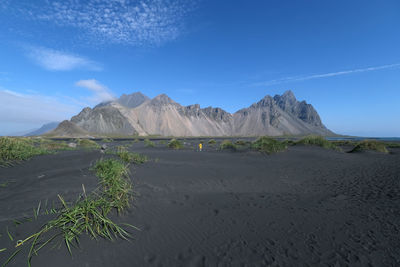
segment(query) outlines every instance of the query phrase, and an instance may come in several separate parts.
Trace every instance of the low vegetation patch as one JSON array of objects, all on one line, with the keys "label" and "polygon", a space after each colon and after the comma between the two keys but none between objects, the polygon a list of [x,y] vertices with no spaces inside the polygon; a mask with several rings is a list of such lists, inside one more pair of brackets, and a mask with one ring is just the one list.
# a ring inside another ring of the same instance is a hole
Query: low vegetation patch
[{"label": "low vegetation patch", "polygon": [[288,146],[292,146],[296,144],[296,142],[292,140],[287,139],[281,142]]},{"label": "low vegetation patch", "polygon": [[132,186],[129,177],[128,166],[119,161],[114,159],[109,159],[107,160],[102,160],[98,161],[94,167],[97,176],[99,177],[101,186],[102,186],[103,195],[109,203],[107,204],[109,209],[115,208],[120,212],[127,207],[129,207],[129,203],[133,196]]},{"label": "low vegetation patch", "polygon": [[[28,255],[28,266],[30,266],[32,257],[38,253],[42,248],[54,240],[56,237],[61,236],[65,243],[69,252],[72,254],[71,247],[79,244],[79,237],[84,232],[96,239],[100,237],[111,240],[119,237],[125,239],[130,238],[130,234],[124,229],[112,221],[108,216],[111,211],[115,210],[119,213],[129,207],[133,196],[132,185],[130,181],[127,165],[115,159],[99,160],[93,168],[100,180],[100,188],[95,192],[87,196],[85,190],[75,203],[68,205],[60,195],[58,196],[62,204],[62,207],[58,214],[57,218],[48,222],[37,232],[23,240],[18,240],[16,245],[17,249],[2,266],[6,265],[18,254],[25,244],[30,243]],[[134,226],[126,224],[125,225],[135,228]],[[52,233],[50,236],[45,233]]]},{"label": "low vegetation patch", "polygon": [[59,142],[55,141],[45,141],[40,144],[40,147],[45,149],[48,150],[52,151],[69,150],[73,150],[74,148],[69,146],[66,142],[62,141]]},{"label": "low vegetation patch", "polygon": [[210,139],[208,142],[209,145],[215,145],[216,143],[217,142],[213,139]]},{"label": "low vegetation patch", "polygon": [[400,143],[385,143],[386,147],[389,148],[400,148]]},{"label": "low vegetation patch", "polygon": [[0,165],[7,165],[12,163],[16,161],[27,160],[33,157],[33,156],[46,154],[50,152],[44,148],[39,147],[35,146],[32,140],[27,138],[20,138],[0,137]]},{"label": "low vegetation patch", "polygon": [[234,144],[229,140],[223,140],[220,146],[221,151],[222,150],[229,150],[236,151],[237,149],[236,145]]},{"label": "low vegetation patch", "polygon": [[147,148],[148,147],[155,147],[155,143],[147,138],[144,140],[144,143]]},{"label": "low vegetation patch", "polygon": [[179,140],[175,139],[171,139],[169,143],[168,142],[168,147],[174,149],[182,149],[184,146]]},{"label": "low vegetation patch", "polygon": [[109,138],[105,138],[101,140],[101,142],[106,143],[113,142],[113,139]]},{"label": "low vegetation patch", "polygon": [[272,154],[270,153],[275,153],[286,150],[287,149],[287,145],[285,142],[281,142],[271,138],[265,136],[259,138],[251,144],[251,147],[256,150],[265,153]]},{"label": "low vegetation patch", "polygon": [[306,145],[310,145],[319,146],[328,149],[333,149],[337,150],[339,149],[334,143],[327,140],[324,137],[320,136],[308,136],[296,142],[296,144]]},{"label": "low vegetation patch", "polygon": [[349,152],[351,153],[355,152],[368,151],[375,151],[384,153],[388,153],[389,152],[386,147],[384,143],[374,140],[365,140],[360,142]]},{"label": "low vegetation patch", "polygon": [[117,149],[116,155],[122,160],[126,163],[141,164],[147,162],[148,160],[147,156],[138,153],[134,153],[127,151],[125,147],[119,146]]},{"label": "low vegetation patch", "polygon": [[338,140],[334,141],[330,141],[337,146],[355,146],[357,143],[355,141],[351,140]]},{"label": "low vegetation patch", "polygon": [[166,140],[160,140],[159,143],[161,145],[166,145],[167,144]]},{"label": "low vegetation patch", "polygon": [[237,140],[235,143],[235,145],[240,146],[246,146],[250,144],[250,142],[242,140]]},{"label": "low vegetation patch", "polygon": [[99,146],[95,141],[88,139],[77,139],[76,142],[78,146],[82,148],[93,149],[98,149],[100,148],[100,144]]}]

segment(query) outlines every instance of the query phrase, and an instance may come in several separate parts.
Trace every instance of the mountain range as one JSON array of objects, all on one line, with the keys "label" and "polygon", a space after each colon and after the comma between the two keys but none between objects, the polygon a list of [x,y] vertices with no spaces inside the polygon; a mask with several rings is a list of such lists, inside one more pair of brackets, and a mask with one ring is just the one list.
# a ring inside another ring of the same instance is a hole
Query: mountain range
[{"label": "mountain range", "polygon": [[283,94],[272,97],[268,95],[257,102],[232,114],[220,108],[209,107],[201,108],[198,104],[183,106],[173,100],[163,93],[151,99],[139,92],[128,95],[122,95],[119,99],[99,104],[93,108],[87,107],[68,121],[64,121],[55,129],[47,134],[54,136],[74,137],[100,135],[139,135],[184,136],[253,136],[268,135],[272,136],[287,135],[305,135],[309,134],[328,135],[335,134],[324,126],[317,112],[312,105],[304,101],[298,101],[292,91],[287,91]]}]

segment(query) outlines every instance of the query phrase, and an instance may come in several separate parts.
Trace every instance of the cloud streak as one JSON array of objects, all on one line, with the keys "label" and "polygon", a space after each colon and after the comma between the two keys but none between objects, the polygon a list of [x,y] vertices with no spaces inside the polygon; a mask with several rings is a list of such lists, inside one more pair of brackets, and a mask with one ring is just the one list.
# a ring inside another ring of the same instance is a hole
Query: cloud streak
[{"label": "cloud streak", "polygon": [[28,57],[32,59],[35,63],[47,70],[54,71],[70,71],[76,69],[83,69],[95,71],[102,71],[100,64],[81,56],[71,54],[56,50],[40,47],[29,47],[27,50]]},{"label": "cloud streak", "polygon": [[0,88],[0,125],[8,123],[33,124],[41,125],[41,124],[53,121],[60,121],[66,119],[75,114],[80,110],[79,106],[62,103],[59,99],[42,95],[28,94],[23,94]]},{"label": "cloud streak", "polygon": [[27,7],[19,4],[17,0],[13,5],[8,5],[8,8],[16,9],[30,19],[37,21],[45,21],[63,27],[75,28],[81,32],[81,37],[91,36],[97,42],[132,45],[159,45],[165,42],[176,39],[181,33],[183,26],[183,20],[194,7],[196,1],[173,0],[75,0],[56,0],[52,1],[43,1],[32,4]]},{"label": "cloud streak", "polygon": [[254,83],[251,85],[256,86],[267,86],[280,84],[292,82],[303,81],[315,79],[325,78],[351,74],[358,73],[369,72],[379,70],[388,69],[392,69],[400,67],[400,63],[395,63],[397,64],[392,64],[370,67],[366,68],[362,68],[350,70],[334,72],[321,74],[317,74],[305,76],[295,76],[272,80]]},{"label": "cloud streak", "polygon": [[93,91],[93,96],[88,99],[93,103],[97,104],[103,102],[110,101],[115,99],[115,97],[109,89],[104,85],[103,85],[96,80],[94,79],[91,79],[87,80],[80,80],[74,84],[77,86],[90,90],[92,93]]}]

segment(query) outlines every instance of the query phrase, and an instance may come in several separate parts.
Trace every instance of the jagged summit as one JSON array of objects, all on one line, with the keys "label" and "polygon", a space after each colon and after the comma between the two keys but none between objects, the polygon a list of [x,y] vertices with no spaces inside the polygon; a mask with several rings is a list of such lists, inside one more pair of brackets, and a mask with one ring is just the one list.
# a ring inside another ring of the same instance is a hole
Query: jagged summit
[{"label": "jagged summit", "polygon": [[136,92],[128,95],[124,94],[115,102],[117,102],[122,105],[129,108],[134,108],[149,100],[150,100],[150,98],[140,92]]},{"label": "jagged summit", "polygon": [[160,94],[153,98],[150,102],[153,105],[163,105],[174,104],[178,104],[169,97],[165,94]]},{"label": "jagged summit", "polygon": [[304,101],[298,101],[292,91],[288,90],[281,95],[272,96],[267,95],[257,102],[232,114],[220,108],[209,107],[203,108],[198,104],[183,106],[173,100],[165,94],[161,94],[151,99],[139,92],[128,95],[124,94],[117,100],[90,108],[84,108],[78,115],[71,118],[71,123],[88,132],[98,134],[115,134],[130,135],[134,134],[147,135],[155,134],[169,136],[245,136],[268,135],[274,136],[287,134],[298,135],[314,134],[327,135],[334,134],[323,125],[317,112],[312,105]]}]

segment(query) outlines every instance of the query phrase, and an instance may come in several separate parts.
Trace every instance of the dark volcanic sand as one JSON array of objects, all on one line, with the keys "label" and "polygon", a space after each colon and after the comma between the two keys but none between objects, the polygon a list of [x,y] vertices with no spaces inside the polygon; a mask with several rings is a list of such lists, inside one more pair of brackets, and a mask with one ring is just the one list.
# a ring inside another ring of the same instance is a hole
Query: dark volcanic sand
[{"label": "dark volcanic sand", "polygon": [[[80,248],[74,249],[72,258],[63,245],[58,249],[45,249],[32,259],[32,266],[303,266],[400,266],[400,149],[392,149],[393,153],[386,155],[372,152],[351,154],[326,150],[316,147],[294,146],[286,152],[266,156],[253,152],[222,152],[205,145],[205,151],[197,152],[189,149],[177,151],[169,150],[164,147],[146,148],[140,143],[132,146],[131,150],[146,154],[153,160],[142,165],[131,167],[132,178],[137,194],[134,208],[117,220],[138,226],[143,230],[133,232],[134,239],[130,242],[119,240],[112,242],[101,240],[97,242],[83,235]],[[38,157],[13,167],[0,169],[0,184],[10,179],[8,186],[0,187],[0,248],[7,247],[7,252],[0,252],[0,265],[14,251],[5,231],[7,225],[16,239],[24,239],[52,216],[40,215],[37,221],[24,223],[16,228],[10,219],[30,216],[40,200],[57,201],[57,193],[72,201],[81,191],[82,182],[89,191],[96,187],[97,179],[89,169],[90,164],[102,156],[99,152],[72,151]],[[26,249],[13,260],[10,266],[26,266]]]}]

